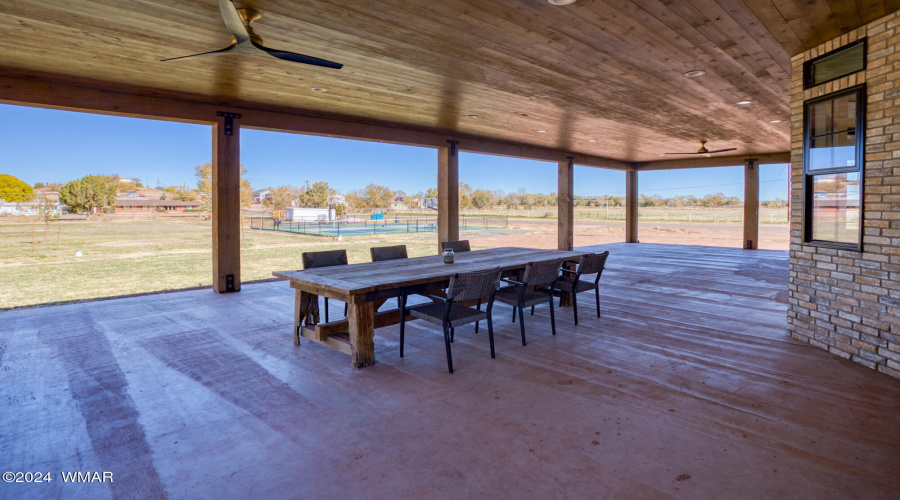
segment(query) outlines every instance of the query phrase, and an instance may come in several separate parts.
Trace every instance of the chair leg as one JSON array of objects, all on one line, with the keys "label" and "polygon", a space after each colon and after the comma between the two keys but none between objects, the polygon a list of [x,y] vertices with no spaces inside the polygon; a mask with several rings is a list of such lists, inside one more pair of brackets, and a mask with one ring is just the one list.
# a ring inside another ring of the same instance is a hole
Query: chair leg
[{"label": "chair leg", "polygon": [[449,373],[453,373],[451,349],[448,324],[444,323],[443,327],[445,344],[448,366]]},{"label": "chair leg", "polygon": [[[479,331],[479,323],[477,320],[475,323],[475,333],[478,333]],[[477,302],[476,310],[480,311],[481,301],[480,297]]]},{"label": "chair leg", "polygon": [[454,341],[455,332],[455,328],[451,327],[450,330],[450,342],[453,343]]},{"label": "chair leg", "polygon": [[325,318],[325,322],[328,323],[329,321],[329,313],[328,298],[326,297],[324,298]]},{"label": "chair leg", "polygon": [[349,304],[345,303],[344,312],[344,316],[347,317],[348,315],[348,305]]},{"label": "chair leg", "polygon": [[531,316],[533,316],[535,311],[535,306],[532,306],[531,309],[531,313],[530,311]]},{"label": "chair leg", "polygon": [[517,306],[513,306],[513,311],[512,322],[514,323],[516,322]]},{"label": "chair leg", "polygon": [[577,312],[577,294],[573,291],[571,294],[573,310],[574,318],[574,323],[577,327],[578,323]]},{"label": "chair leg", "polygon": [[520,325],[522,344],[524,347],[526,344],[525,328],[524,321],[524,306],[518,306],[520,318]]},{"label": "chair leg", "polygon": [[487,315],[488,332],[490,344],[490,348],[492,360],[495,357],[494,339],[493,332],[492,323],[492,319],[490,314]]},{"label": "chair leg", "polygon": [[549,292],[550,299],[549,304],[551,323],[551,327],[552,335],[556,335],[555,321],[555,317],[552,292]]},{"label": "chair leg", "polygon": [[401,320],[400,327],[400,357],[403,358],[404,354],[405,327],[405,307],[406,297],[402,295],[399,299],[400,301]]},{"label": "chair leg", "polygon": [[599,287],[595,289],[595,293],[597,310],[597,317],[600,318],[600,302],[599,291]]}]

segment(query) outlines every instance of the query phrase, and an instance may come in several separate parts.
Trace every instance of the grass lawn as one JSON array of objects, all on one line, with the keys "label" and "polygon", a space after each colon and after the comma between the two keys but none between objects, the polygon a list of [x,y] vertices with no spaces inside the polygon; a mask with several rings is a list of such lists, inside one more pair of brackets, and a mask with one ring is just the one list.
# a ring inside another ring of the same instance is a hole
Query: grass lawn
[{"label": "grass lawn", "polygon": [[[121,295],[211,285],[211,222],[192,218],[162,218],[129,220],[63,221],[50,224],[46,239],[43,225],[36,224],[33,244],[32,223],[28,221],[0,220],[0,308]],[[346,248],[351,263],[370,261],[369,247],[382,245],[406,244],[411,257],[436,254],[435,234],[346,238],[339,242],[333,238],[253,231],[246,229],[242,242],[242,281],[272,278],[271,271],[301,268],[301,252]],[[75,257],[76,250],[81,250],[83,256]]]}]

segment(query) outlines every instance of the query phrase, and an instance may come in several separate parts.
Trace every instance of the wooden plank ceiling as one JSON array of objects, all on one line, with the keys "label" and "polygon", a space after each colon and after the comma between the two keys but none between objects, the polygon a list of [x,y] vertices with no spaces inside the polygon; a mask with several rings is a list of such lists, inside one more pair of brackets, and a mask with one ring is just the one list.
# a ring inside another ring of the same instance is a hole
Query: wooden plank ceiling
[{"label": "wooden plank ceiling", "polygon": [[[163,62],[159,60],[218,49],[231,43],[216,0],[16,0],[0,2],[0,72],[43,73],[96,80],[99,86],[129,85],[196,100],[264,108],[291,108],[315,114],[392,123],[416,129],[461,134],[561,149],[627,161],[659,160],[661,152],[697,150],[699,139],[709,140],[708,149],[738,148],[733,154],[789,151],[789,109],[790,57],[897,9],[898,1],[849,0],[580,0],[569,6],[552,6],[545,0],[322,0],[236,0],[235,5],[259,10],[263,17],[252,25],[269,47],[307,54],[343,63],[341,71],[302,65],[262,56],[226,56]],[[690,70],[706,70],[706,75],[692,80],[682,75]],[[740,100],[754,101],[749,107],[734,104]]]}]

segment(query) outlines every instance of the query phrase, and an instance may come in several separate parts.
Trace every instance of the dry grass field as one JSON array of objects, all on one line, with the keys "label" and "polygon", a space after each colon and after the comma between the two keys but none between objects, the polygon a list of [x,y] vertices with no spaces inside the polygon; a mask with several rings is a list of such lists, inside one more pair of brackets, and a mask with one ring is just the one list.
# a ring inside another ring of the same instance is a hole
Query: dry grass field
[{"label": "dry grass field", "polygon": [[[0,309],[211,285],[211,222],[193,218],[126,219],[113,217],[90,221],[58,221],[45,227],[28,219],[0,218]],[[353,237],[338,241],[334,238],[250,230],[246,219],[242,242],[242,279],[246,281],[272,278],[271,271],[301,268],[301,252],[347,248],[350,262],[368,262],[370,246],[406,244],[411,257],[436,253],[435,233]],[[740,223],[727,224],[641,221],[640,241],[650,243],[666,243],[739,247],[743,235]],[[556,248],[556,219],[528,219],[515,217],[509,219],[509,229],[464,233],[462,237],[470,239],[474,248],[517,246]],[[577,219],[575,231],[575,246],[624,241],[624,222]],[[787,250],[789,237],[786,225],[761,225],[761,248]]]}]

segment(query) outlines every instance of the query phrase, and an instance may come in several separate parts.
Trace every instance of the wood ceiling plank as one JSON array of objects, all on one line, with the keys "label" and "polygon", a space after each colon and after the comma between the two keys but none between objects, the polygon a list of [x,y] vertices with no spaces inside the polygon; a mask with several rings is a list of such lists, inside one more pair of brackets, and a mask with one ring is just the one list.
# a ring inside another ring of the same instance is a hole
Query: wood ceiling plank
[{"label": "wood ceiling plank", "polygon": [[826,4],[830,11],[835,23],[843,34],[863,24],[858,6],[855,0],[851,1],[845,0],[826,0]]}]

